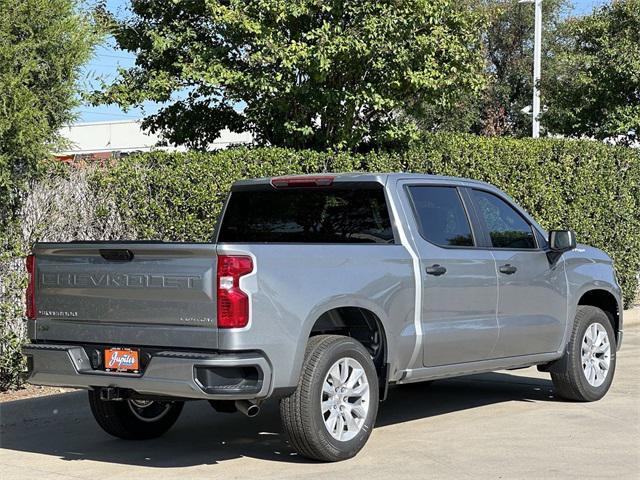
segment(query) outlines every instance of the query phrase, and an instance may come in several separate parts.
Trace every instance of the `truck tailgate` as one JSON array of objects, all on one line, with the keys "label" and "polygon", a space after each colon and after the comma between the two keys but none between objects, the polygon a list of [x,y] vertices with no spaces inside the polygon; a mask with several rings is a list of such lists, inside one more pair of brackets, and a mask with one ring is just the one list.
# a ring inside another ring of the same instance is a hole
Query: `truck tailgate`
[{"label": "truck tailgate", "polygon": [[202,338],[209,348],[217,348],[215,281],[217,256],[215,244],[177,244],[158,242],[131,242],[113,243],[84,242],[63,244],[41,243],[34,247],[36,271],[35,299],[36,305],[36,339],[52,339],[69,341],[116,342],[175,345],[177,340],[168,338],[169,332],[186,332],[185,343],[193,343],[187,338]]}]

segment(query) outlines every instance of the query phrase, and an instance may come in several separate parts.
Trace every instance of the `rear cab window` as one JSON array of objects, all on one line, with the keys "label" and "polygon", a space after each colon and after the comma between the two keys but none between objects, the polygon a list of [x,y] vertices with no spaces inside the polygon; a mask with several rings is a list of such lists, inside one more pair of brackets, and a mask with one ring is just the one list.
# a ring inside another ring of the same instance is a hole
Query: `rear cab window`
[{"label": "rear cab window", "polygon": [[275,188],[270,185],[259,185],[232,190],[219,230],[217,241],[221,243],[306,243],[329,244],[394,244],[394,236],[383,186],[376,182],[335,182],[332,186]]}]

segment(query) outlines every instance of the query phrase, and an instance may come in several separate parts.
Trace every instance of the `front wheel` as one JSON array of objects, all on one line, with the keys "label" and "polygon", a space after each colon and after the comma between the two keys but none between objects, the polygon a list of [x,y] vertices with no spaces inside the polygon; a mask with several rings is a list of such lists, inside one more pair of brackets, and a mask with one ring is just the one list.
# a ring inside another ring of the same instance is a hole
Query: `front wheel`
[{"label": "front wheel", "polygon": [[606,314],[600,309],[592,306],[578,306],[571,336],[568,343],[564,357],[558,361],[557,365],[550,370],[553,383],[557,393],[561,397],[569,400],[582,401],[595,401],[600,399],[606,394],[610,387],[613,379],[616,363],[616,347],[614,331],[610,321]]},{"label": "front wheel", "polygon": [[321,335],[310,338],[306,349],[305,358],[298,386],[293,394],[281,400],[280,409],[284,429],[287,433],[292,446],[302,455],[312,459],[324,461],[337,461],[351,458],[361,450],[371,434],[376,419],[379,397],[377,374],[369,352],[357,341],[348,337],[333,335]]},{"label": "front wheel", "polygon": [[177,401],[167,402],[127,399],[119,401],[102,401],[98,390],[89,390],[89,400],[92,413],[97,422],[104,431],[118,438],[133,440],[139,440],[155,438],[160,436],[170,429],[177,420],[182,410],[184,402]]}]

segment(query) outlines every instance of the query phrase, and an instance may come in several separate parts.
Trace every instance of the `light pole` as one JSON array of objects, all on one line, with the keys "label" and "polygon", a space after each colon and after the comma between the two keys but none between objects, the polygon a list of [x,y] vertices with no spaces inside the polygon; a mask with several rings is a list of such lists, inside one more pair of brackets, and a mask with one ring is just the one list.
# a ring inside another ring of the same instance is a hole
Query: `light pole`
[{"label": "light pole", "polygon": [[533,81],[532,119],[532,138],[538,138],[540,131],[540,90],[541,68],[541,54],[542,32],[542,0],[520,0],[519,3],[535,3],[534,36],[534,58]]}]

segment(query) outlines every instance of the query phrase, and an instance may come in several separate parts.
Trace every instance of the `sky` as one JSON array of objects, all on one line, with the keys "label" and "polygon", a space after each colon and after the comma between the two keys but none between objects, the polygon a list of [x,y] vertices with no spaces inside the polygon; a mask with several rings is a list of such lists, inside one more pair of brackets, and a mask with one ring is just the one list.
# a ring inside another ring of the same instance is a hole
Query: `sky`
[{"label": "sky", "polygon": [[[113,40],[109,40],[97,47],[93,59],[84,67],[81,84],[86,89],[99,88],[100,80],[108,82],[116,78],[118,68],[127,68],[134,65],[135,59],[132,54],[117,49]],[[138,119],[155,112],[161,107],[151,102],[146,102],[142,109],[132,109],[126,112],[114,105],[102,105],[95,107],[87,105],[81,105],[77,110],[78,123],[99,122]],[[573,13],[577,15],[588,14],[596,7],[609,2],[605,0],[573,0]],[[126,15],[126,8],[129,0],[107,0],[107,8],[118,15]]]}]

